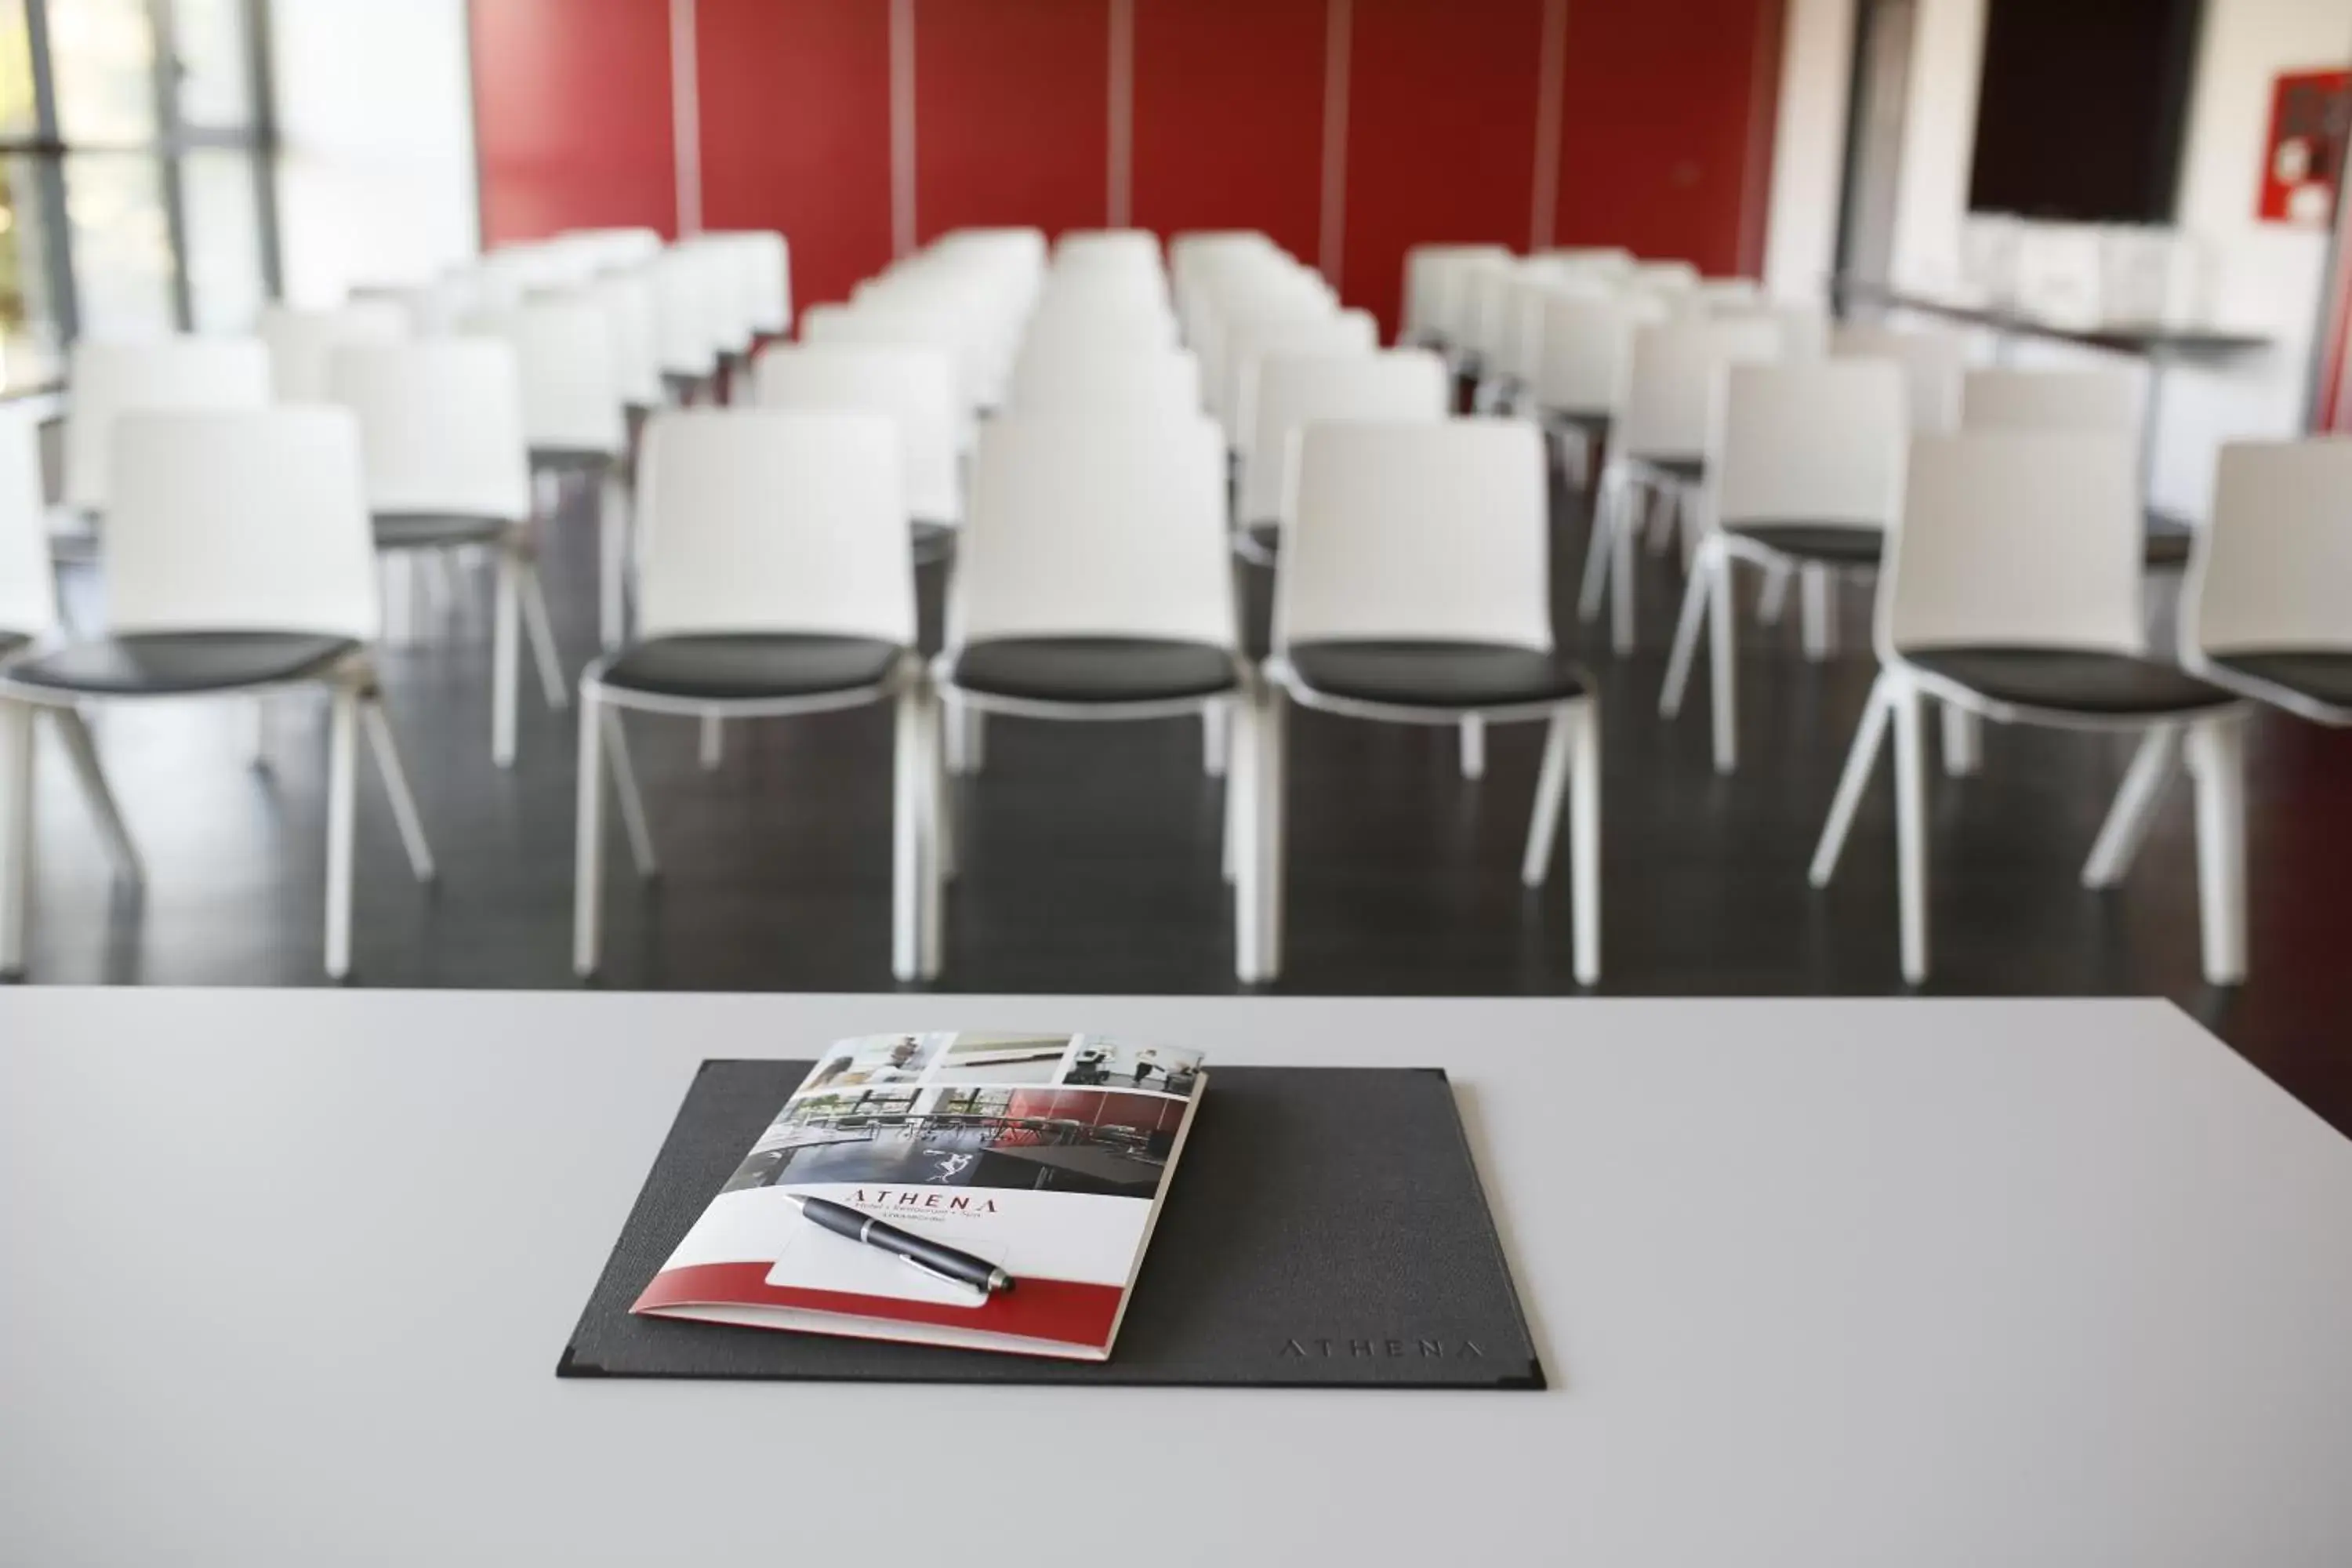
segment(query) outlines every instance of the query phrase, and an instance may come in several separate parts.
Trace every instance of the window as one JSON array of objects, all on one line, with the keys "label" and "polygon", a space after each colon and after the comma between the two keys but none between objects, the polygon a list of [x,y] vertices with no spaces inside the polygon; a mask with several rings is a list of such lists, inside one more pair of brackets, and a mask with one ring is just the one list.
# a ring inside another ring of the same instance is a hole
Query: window
[{"label": "window", "polygon": [[15,391],[58,378],[66,344],[78,335],[137,336],[177,330],[235,331],[247,326],[278,283],[274,201],[269,174],[274,142],[267,101],[259,0],[0,0],[0,389]]}]

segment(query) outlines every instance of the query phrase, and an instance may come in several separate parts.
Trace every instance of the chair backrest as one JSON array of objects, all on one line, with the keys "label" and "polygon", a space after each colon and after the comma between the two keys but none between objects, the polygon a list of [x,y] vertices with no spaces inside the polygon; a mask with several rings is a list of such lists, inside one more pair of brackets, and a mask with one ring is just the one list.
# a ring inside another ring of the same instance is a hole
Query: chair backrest
[{"label": "chair backrest", "polygon": [[1532,261],[1523,264],[1505,288],[1503,325],[1490,368],[1532,390],[1540,372],[1545,310],[1552,299],[1563,297],[1601,300],[1613,299],[1621,292],[1612,279],[1597,268],[1556,268]]},{"label": "chair backrest", "polygon": [[1891,363],[1857,360],[1801,364],[1734,364],[1719,380],[1708,441],[1705,514],[1717,526],[1801,524],[1876,530],[1893,528],[1900,517],[1909,428],[1902,370]]},{"label": "chair backrest", "polygon": [[792,318],[789,242],[782,234],[766,230],[732,230],[709,233],[704,237],[727,248],[739,269],[748,322],[755,335],[774,336],[789,331]]},{"label": "chair backrest", "polygon": [[1967,371],[1968,342],[1958,333],[1928,330],[1905,330],[1873,324],[1842,324],[1832,335],[1832,355],[1839,359],[1872,359],[1895,363],[1903,370],[1913,433],[1920,435],[1949,434],[1959,428],[1961,388]]},{"label": "chair backrest", "polygon": [[1542,298],[1543,315],[1534,383],[1535,401],[1541,409],[1584,416],[1614,416],[1622,410],[1629,387],[1635,335],[1643,326],[1664,323],[1670,314],[1666,303],[1655,295],[1633,291],[1594,297],[1554,289]]},{"label": "chair backrest", "polygon": [[981,405],[985,379],[971,321],[946,301],[924,302],[908,300],[810,307],[801,314],[800,341],[809,344],[919,347],[949,353],[955,364],[958,397],[966,414]]},{"label": "chair backrest", "polygon": [[2181,600],[2181,647],[2207,652],[2352,649],[2352,438],[2337,437],[2284,442],[2230,444],[2221,450],[2213,517],[2198,537]]},{"label": "chair backrest", "polygon": [[2146,647],[2141,596],[2145,531],[2138,508],[2135,443],[2125,435],[2003,431],[1916,438],[1910,448],[1903,519],[1892,538],[1879,592],[1876,635],[1881,658],[1933,647],[2082,648],[2137,654]]},{"label": "chair backrest", "polygon": [[1090,636],[1166,637],[1237,647],[1238,633],[1224,509],[1224,451],[1215,426],[1202,416],[1181,420],[1006,416],[992,421],[982,433],[973,468],[967,527],[960,545],[948,626],[949,646],[996,637]]},{"label": "chair backrest", "polygon": [[1697,289],[1702,279],[1697,268],[1686,260],[1664,260],[1636,261],[1628,280],[1631,286],[1661,290],[1675,294],[1687,293]]},{"label": "chair backrest", "polygon": [[889,417],[898,437],[906,507],[913,519],[936,524],[960,524],[964,513],[959,457],[963,446],[963,413],[957,398],[953,361],[943,349],[899,344],[805,343],[797,345],[773,344],[761,351],[753,363],[754,401],[762,408],[874,413]]},{"label": "chair backrest", "polygon": [[1400,342],[1442,337],[1457,329],[1458,316],[1467,291],[1467,273],[1481,259],[1507,259],[1511,253],[1502,246],[1446,244],[1413,246],[1405,252],[1404,303],[1400,331]]},{"label": "chair backrest", "polygon": [[229,412],[134,413],[119,418],[110,446],[111,495],[103,539],[110,627],[119,633],[235,630],[291,631],[373,640],[380,627],[373,534],[365,498],[357,417],[346,408],[311,405]]},{"label": "chair backrest", "polygon": [[330,395],[358,416],[367,505],[377,515],[426,514],[500,519],[517,522],[530,516],[532,500],[520,380],[515,351],[506,341],[489,338],[446,338],[400,343],[347,345],[335,353],[329,373]]},{"label": "chair backrest", "polygon": [[627,448],[627,422],[614,356],[612,329],[601,309],[575,298],[543,300],[506,310],[478,314],[468,322],[472,334],[500,338],[512,347],[520,373],[526,437],[533,449],[584,451],[617,456]]},{"label": "chair backrest", "polygon": [[43,637],[57,628],[59,621],[41,483],[37,428],[32,418],[0,414],[0,642],[12,637]]},{"label": "chair backrest", "polygon": [[1520,420],[1449,418],[1439,422],[1319,422],[1301,433],[1276,588],[1272,644],[1278,653],[1296,642],[1320,639],[1462,639],[1551,648],[1547,466],[1540,430]]},{"label": "chair backrest", "polygon": [[916,638],[916,611],[909,535],[896,426],[890,417],[872,413],[696,408],[663,411],[647,422],[638,482],[640,632],[644,636],[796,632],[874,637],[911,647]]},{"label": "chair backrest", "polygon": [[1377,321],[1366,310],[1352,310],[1330,315],[1252,320],[1239,324],[1224,338],[1224,384],[1214,390],[1210,406],[1226,426],[1235,450],[1245,450],[1254,443],[1257,378],[1262,362],[1271,354],[1321,356],[1370,353],[1380,349]]},{"label": "chair backrest", "polygon": [[1507,354],[1514,317],[1512,307],[1514,286],[1524,277],[1520,259],[1507,255],[1475,258],[1463,269],[1460,297],[1452,302],[1453,342],[1481,355],[1483,372],[1492,374]]},{"label": "chair backrest", "polygon": [[1964,431],[2031,431],[2137,434],[2143,389],[2141,379],[2131,371],[2099,369],[2076,370],[1986,368],[1967,371],[1963,381],[1960,427]]},{"label": "chair backrest", "polygon": [[267,405],[271,397],[269,352],[258,338],[203,338],[182,336],[135,342],[81,341],[73,350],[68,374],[68,398],[63,427],[64,500],[73,510],[98,513],[109,508],[111,427],[119,416],[132,412],[255,409]]},{"label": "chair backrest", "polygon": [[278,403],[313,403],[328,400],[328,368],[335,350],[348,342],[393,342],[411,335],[409,314],[397,301],[367,298],[328,309],[307,310],[274,303],[263,309],[255,329],[269,352],[272,394]]},{"label": "chair backrest", "polygon": [[590,305],[602,314],[610,331],[615,380],[624,403],[641,408],[659,407],[666,400],[656,334],[655,286],[648,269],[638,267],[605,270],[567,297]]},{"label": "chair backrest", "polygon": [[1044,358],[1024,355],[1017,365],[1006,401],[1009,411],[1023,415],[1084,415],[1154,416],[1185,421],[1202,411],[1198,362],[1190,352],[1174,349],[1139,352],[1107,349],[1092,353],[1065,353]]},{"label": "chair backrest", "polygon": [[698,378],[711,374],[726,343],[725,295],[712,289],[707,257],[688,247],[668,247],[648,263],[653,291],[654,330],[657,359],[664,374]]},{"label": "chair backrest", "polygon": [[1614,450],[1638,458],[1685,459],[1704,456],[1716,377],[1729,364],[1775,362],[1781,354],[1780,323],[1768,316],[1720,321],[1684,319],[1640,329],[1634,339],[1624,405],[1610,437]]},{"label": "chair backrest", "polygon": [[1387,350],[1366,353],[1265,356],[1259,362],[1253,436],[1241,472],[1238,521],[1247,525],[1280,519],[1287,474],[1297,433],[1314,424],[1330,419],[1390,423],[1435,421],[1445,417],[1451,406],[1452,381],[1441,358],[1428,350]]}]

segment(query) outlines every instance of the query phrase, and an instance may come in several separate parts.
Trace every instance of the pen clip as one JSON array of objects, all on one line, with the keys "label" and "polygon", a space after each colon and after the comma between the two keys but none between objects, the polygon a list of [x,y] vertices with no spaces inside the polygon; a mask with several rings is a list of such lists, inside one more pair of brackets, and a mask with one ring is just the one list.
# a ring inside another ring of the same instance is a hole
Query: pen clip
[{"label": "pen clip", "polygon": [[959,1290],[975,1297],[977,1304],[984,1304],[990,1296],[987,1290],[968,1281],[931,1267],[912,1256],[901,1253],[898,1255],[902,1263],[931,1278],[954,1287]]}]

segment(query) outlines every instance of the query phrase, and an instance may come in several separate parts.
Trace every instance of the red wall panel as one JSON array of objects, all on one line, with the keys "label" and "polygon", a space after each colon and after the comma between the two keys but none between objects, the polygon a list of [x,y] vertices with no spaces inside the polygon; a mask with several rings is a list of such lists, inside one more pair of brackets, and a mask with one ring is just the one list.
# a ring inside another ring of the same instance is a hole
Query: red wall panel
[{"label": "red wall panel", "polygon": [[[1343,288],[1349,303],[1373,310],[1388,336],[1396,329],[1404,250],[1412,244],[1491,242],[1525,249],[1531,222],[1543,0],[1353,0]],[[1577,9],[1616,9],[1614,1]]]},{"label": "red wall panel", "polygon": [[1780,58],[1781,0],[1643,0],[1629,5],[1570,5],[1568,20],[1559,193],[1554,244],[1624,246],[1643,256],[1692,260],[1710,275],[1750,271],[1760,266]]},{"label": "red wall panel", "polygon": [[1318,242],[1328,0],[1136,0],[1131,213],[1135,224],[1167,235],[1192,228],[1257,228],[1297,255],[1312,260]]},{"label": "red wall panel", "polygon": [[677,211],[667,0],[472,0],[471,19],[476,124],[485,245],[535,238],[567,227],[643,225],[675,234]]},{"label": "red wall panel", "polygon": [[1108,184],[1109,0],[917,0],[915,35],[916,206],[919,239],[961,226],[1016,224],[1039,226],[1050,233],[1106,222]]},{"label": "red wall panel", "polygon": [[710,229],[762,228],[783,232],[791,241],[794,305],[845,299],[852,284],[881,268],[890,259],[889,6],[884,0],[698,0],[698,58],[704,225]]}]

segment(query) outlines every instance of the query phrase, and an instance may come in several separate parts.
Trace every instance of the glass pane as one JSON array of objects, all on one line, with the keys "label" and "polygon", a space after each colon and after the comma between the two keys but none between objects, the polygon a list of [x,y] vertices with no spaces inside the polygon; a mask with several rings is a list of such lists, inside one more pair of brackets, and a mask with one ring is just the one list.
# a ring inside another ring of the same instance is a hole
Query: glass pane
[{"label": "glass pane", "polygon": [[169,332],[173,327],[169,230],[162,195],[160,161],[151,154],[85,153],[67,157],[65,174],[70,245],[82,329],[90,335],[135,336]]},{"label": "glass pane", "polygon": [[189,153],[181,164],[193,327],[205,331],[241,331],[252,328],[264,298],[261,240],[255,160],[251,154],[230,150]]},{"label": "glass pane", "polygon": [[37,128],[28,29],[24,0],[0,0],[0,136],[26,137]]},{"label": "glass pane", "polygon": [[48,5],[49,36],[62,137],[67,142],[123,145],[152,142],[156,134],[153,40],[145,0],[70,0]]},{"label": "glass pane", "polygon": [[173,0],[173,16],[178,78],[178,107],[181,122],[194,129],[241,128],[252,122],[252,95],[249,84],[249,42],[246,26],[248,0]]},{"label": "glass pane", "polygon": [[55,380],[60,372],[60,333],[51,289],[39,192],[40,161],[29,156],[14,156],[0,162],[0,385],[11,390]]}]

